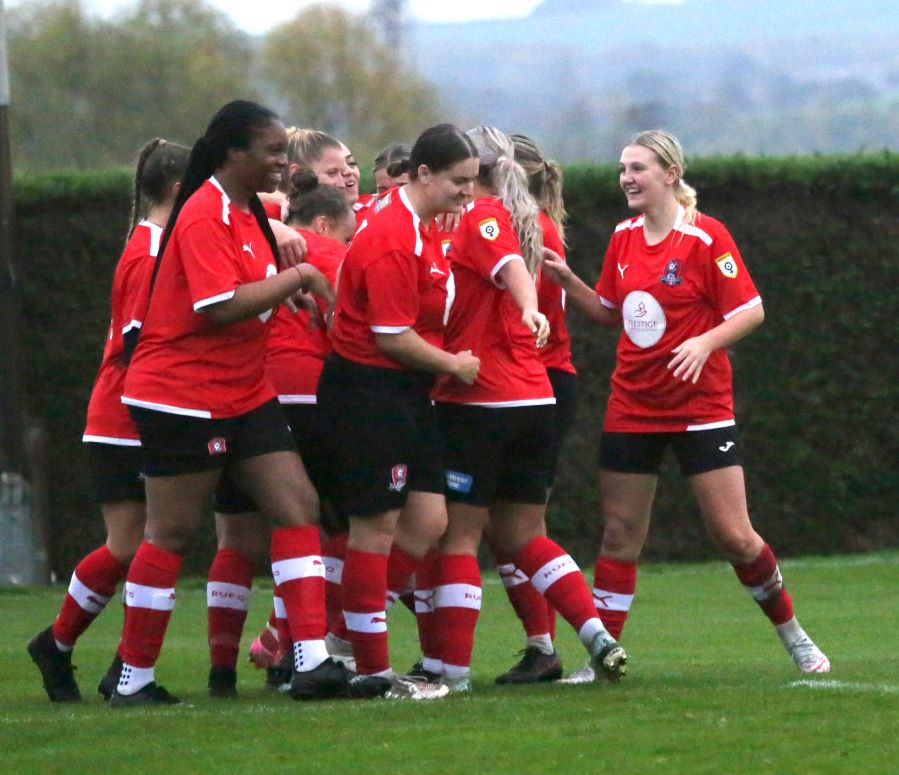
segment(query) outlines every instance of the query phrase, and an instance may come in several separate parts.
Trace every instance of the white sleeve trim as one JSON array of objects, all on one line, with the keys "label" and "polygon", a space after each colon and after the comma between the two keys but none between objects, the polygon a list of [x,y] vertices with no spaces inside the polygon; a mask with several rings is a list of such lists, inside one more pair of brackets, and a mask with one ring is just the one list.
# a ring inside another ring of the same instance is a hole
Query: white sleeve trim
[{"label": "white sleeve trim", "polygon": [[202,308],[233,298],[235,294],[234,290],[195,302],[193,306],[194,311],[200,311]]},{"label": "white sleeve trim", "polygon": [[603,306],[609,309],[616,310],[620,308],[615,304],[611,301],[600,295],[599,299],[602,305]]},{"label": "white sleeve trim", "polygon": [[756,297],[732,310],[722,316],[724,320],[726,320],[739,313],[748,309],[758,306],[762,304],[762,300],[760,296],[756,296]]},{"label": "white sleeve trim", "polygon": [[497,280],[496,278],[498,274],[505,265],[514,260],[524,261],[523,256],[516,254],[510,254],[505,256],[497,262],[490,272],[490,279],[498,288],[505,289],[505,285]]},{"label": "white sleeve trim", "polygon": [[127,325],[122,328],[122,334],[124,335],[133,329],[140,329],[142,326],[142,322],[137,320],[131,320]]},{"label": "white sleeve trim", "polygon": [[394,334],[399,334],[411,329],[413,327],[406,325],[408,326],[370,326],[371,330],[375,333]]}]

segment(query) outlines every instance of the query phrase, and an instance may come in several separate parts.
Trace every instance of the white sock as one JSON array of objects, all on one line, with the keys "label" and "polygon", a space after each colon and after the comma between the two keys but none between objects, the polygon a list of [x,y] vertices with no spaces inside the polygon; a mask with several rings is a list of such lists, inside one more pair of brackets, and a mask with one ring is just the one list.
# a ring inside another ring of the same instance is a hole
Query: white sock
[{"label": "white sock", "polygon": [[310,671],[316,668],[329,657],[323,638],[312,640],[298,641],[294,643],[294,664],[296,672],[305,672]]},{"label": "white sock", "polygon": [[118,693],[122,695],[133,695],[155,680],[155,672],[154,667],[144,668],[137,667],[124,663],[121,670],[119,681],[117,688]]},{"label": "white sock", "polygon": [[602,639],[604,644],[614,640],[611,635],[607,632],[601,621],[597,616],[587,620],[578,632],[578,636],[589,652],[597,636],[604,636]]},{"label": "white sock", "polygon": [[443,673],[444,664],[443,664],[442,660],[434,658],[423,657],[422,662],[422,668],[428,671],[439,675]]},{"label": "white sock", "polygon": [[470,677],[470,666],[457,666],[443,663],[443,674],[447,679],[456,680]]},{"label": "white sock", "polygon": [[792,644],[806,636],[806,634],[796,618],[796,616],[781,625],[774,625],[777,632],[784,645],[789,647]]},{"label": "white sock", "polygon": [[553,643],[548,633],[527,637],[527,646],[536,648],[541,653],[545,655],[551,655],[555,653]]}]

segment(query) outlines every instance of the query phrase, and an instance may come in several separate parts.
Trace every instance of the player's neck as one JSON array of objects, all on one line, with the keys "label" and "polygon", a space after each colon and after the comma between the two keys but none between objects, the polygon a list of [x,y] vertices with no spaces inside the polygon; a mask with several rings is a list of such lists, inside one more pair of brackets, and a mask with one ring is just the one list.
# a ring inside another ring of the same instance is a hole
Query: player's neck
[{"label": "player's neck", "polygon": [[643,212],[644,218],[643,230],[645,239],[648,245],[656,245],[665,240],[674,227],[678,211],[678,204],[676,200],[667,198],[657,205],[646,208]]}]

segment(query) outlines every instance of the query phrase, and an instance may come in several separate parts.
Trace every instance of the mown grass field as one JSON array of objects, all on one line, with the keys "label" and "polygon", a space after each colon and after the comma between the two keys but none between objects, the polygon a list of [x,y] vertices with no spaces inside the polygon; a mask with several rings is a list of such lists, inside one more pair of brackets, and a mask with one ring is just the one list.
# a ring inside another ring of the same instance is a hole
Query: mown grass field
[{"label": "mown grass field", "polygon": [[[803,624],[832,659],[832,673],[808,679],[796,671],[769,626],[723,562],[688,565],[645,565],[641,572],[636,603],[623,640],[630,655],[631,673],[620,685],[496,687],[492,678],[512,664],[523,639],[500,585],[485,571],[484,607],[477,634],[473,695],[424,704],[383,700],[302,704],[264,691],[261,674],[242,661],[239,670],[239,700],[215,701],[206,697],[205,594],[201,580],[184,581],[157,673],[160,682],[187,702],[169,709],[111,710],[93,691],[113,652],[121,621],[120,607],[112,605],[79,642],[74,660],[85,701],[77,706],[50,705],[24,648],[30,637],[52,620],[65,588],[0,590],[0,771],[14,773],[422,773],[899,773],[899,552],[788,561],[781,563]],[[391,614],[391,645],[396,669],[410,667],[416,656],[413,620],[402,608]],[[580,665],[586,655],[571,631],[560,621],[558,643],[568,670]],[[244,640],[248,644],[268,614],[268,594],[263,581],[254,599]]]}]

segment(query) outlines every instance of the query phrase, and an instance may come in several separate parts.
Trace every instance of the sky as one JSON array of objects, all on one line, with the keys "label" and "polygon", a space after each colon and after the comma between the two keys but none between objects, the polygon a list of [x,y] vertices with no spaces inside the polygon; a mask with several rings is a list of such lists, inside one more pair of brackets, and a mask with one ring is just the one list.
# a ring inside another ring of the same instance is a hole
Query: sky
[{"label": "sky", "polygon": [[[539,4],[539,0],[432,0],[411,0],[409,5],[412,15],[425,21],[464,21],[477,19],[521,17],[526,16]],[[319,0],[205,0],[210,4],[228,13],[239,27],[245,31],[254,34],[261,33],[282,22],[294,17],[301,8]],[[133,0],[87,0],[87,5],[104,15],[115,11],[119,7],[132,5]],[[369,0],[328,0],[332,4],[340,5],[355,11],[365,11],[369,6]]]}]

